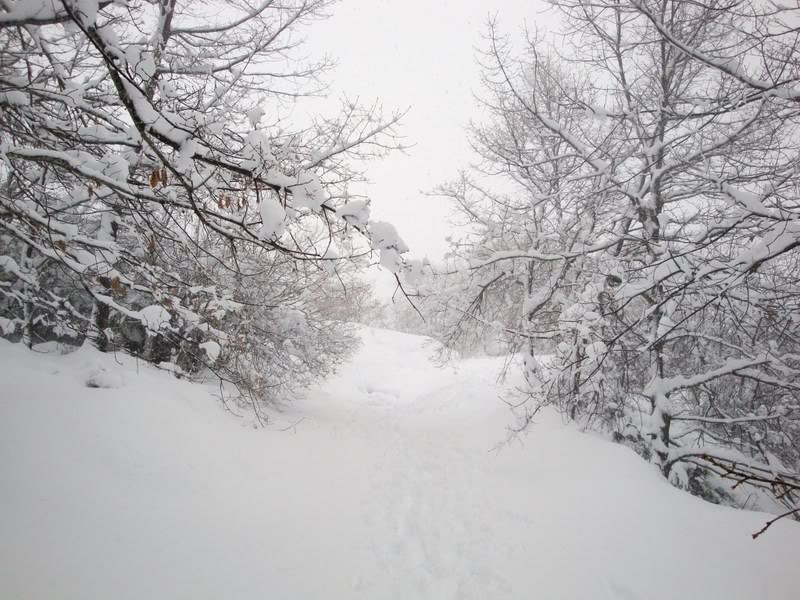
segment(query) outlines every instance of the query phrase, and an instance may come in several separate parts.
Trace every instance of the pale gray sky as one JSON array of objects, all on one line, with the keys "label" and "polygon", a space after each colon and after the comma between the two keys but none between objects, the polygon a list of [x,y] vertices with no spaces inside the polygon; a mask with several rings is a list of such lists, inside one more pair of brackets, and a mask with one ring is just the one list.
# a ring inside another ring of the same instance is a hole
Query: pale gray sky
[{"label": "pale gray sky", "polygon": [[450,233],[446,221],[449,210],[444,200],[425,196],[424,192],[453,177],[472,159],[464,128],[477,113],[477,105],[472,94],[479,89],[479,73],[475,49],[481,45],[488,15],[497,13],[504,31],[517,34],[524,25],[551,19],[540,14],[546,5],[540,0],[341,0],[328,20],[315,23],[307,29],[308,43],[306,50],[313,55],[329,53],[338,59],[338,66],[331,75],[331,96],[337,98],[344,94],[365,104],[380,99],[386,110],[411,108],[402,123],[401,132],[412,146],[405,155],[396,153],[367,167],[371,182],[366,191],[372,199],[373,217],[392,222],[411,249],[410,256],[440,259],[448,247],[444,239]]}]

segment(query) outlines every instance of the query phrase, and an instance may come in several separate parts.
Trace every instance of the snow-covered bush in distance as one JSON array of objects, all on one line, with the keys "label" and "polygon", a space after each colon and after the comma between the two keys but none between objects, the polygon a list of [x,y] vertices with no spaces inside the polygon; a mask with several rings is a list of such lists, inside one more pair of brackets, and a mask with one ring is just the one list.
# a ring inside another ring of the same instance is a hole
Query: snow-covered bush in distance
[{"label": "snow-covered bush in distance", "polygon": [[[737,3],[737,11],[679,0],[593,2],[570,0],[556,5],[571,33],[555,53],[545,37],[530,33],[524,52],[517,55],[492,22],[484,56],[487,111],[492,120],[472,132],[483,163],[440,191],[454,201],[469,228],[455,249],[462,255],[462,285],[449,297],[463,318],[456,326],[497,318],[526,353],[532,395],[519,427],[526,428],[538,405],[550,404],[587,427],[602,430],[654,463],[671,482],[712,500],[737,503],[736,490],[759,488],[796,515],[800,486],[800,341],[795,334],[800,295],[800,234],[797,204],[800,110],[800,62],[791,23],[798,9],[772,12],[757,3]],[[554,354],[544,370],[536,355]],[[509,298],[508,311],[490,310]]]},{"label": "snow-covered bush in distance", "polygon": [[[0,73],[0,291],[4,333],[31,344],[34,337],[88,339],[101,351],[120,344],[134,348],[149,360],[186,362],[184,370],[225,363],[228,328],[242,308],[235,295],[260,271],[295,269],[294,284],[304,289],[306,276],[368,252],[372,228],[364,198],[350,197],[347,184],[361,176],[347,164],[391,151],[399,113],[383,118],[380,108],[343,101],[340,115],[314,118],[295,129],[282,116],[281,106],[299,96],[320,91],[329,62],[305,63],[294,52],[301,45],[298,29],[325,14],[329,0],[290,0],[282,2],[143,0],[113,2],[29,0],[0,6],[0,35],[4,49]],[[398,236],[392,243],[378,238],[376,248],[399,272],[405,247]],[[197,350],[211,340],[221,348],[217,357]],[[287,350],[282,359],[295,363],[298,355]]]}]

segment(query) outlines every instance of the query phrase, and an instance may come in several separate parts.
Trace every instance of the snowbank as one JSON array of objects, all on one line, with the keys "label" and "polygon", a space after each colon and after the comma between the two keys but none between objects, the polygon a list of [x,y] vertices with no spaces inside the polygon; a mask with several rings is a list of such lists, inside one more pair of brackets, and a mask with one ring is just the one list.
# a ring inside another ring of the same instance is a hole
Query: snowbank
[{"label": "snowbank", "polygon": [[364,330],[364,347],[337,377],[276,418],[269,429],[257,429],[220,409],[212,388],[183,382],[129,358],[100,355],[87,348],[67,356],[35,354],[0,340],[0,507],[0,589],[4,598],[139,598],[412,599],[470,598],[611,599],[795,600],[800,589],[800,526],[781,521],[755,542],[750,537],[766,516],[710,505],[670,487],[632,452],[565,427],[547,413],[523,442],[490,451],[502,440],[508,419],[495,378],[499,362],[481,358],[437,371],[422,338],[379,330]]}]

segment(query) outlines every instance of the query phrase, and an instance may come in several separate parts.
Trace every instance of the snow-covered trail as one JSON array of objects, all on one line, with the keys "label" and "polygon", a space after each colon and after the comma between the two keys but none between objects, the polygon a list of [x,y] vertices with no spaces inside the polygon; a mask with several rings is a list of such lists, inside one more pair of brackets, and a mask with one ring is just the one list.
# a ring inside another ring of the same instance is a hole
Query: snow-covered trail
[{"label": "snow-covered trail", "polygon": [[[332,380],[275,418],[270,429],[256,429],[221,411],[206,388],[181,381],[136,363],[83,350],[70,356],[34,356],[0,340],[0,374],[4,391],[0,400],[0,598],[71,598],[470,599],[611,599],[796,600],[800,595],[800,526],[781,522],[755,542],[749,538],[766,517],[710,505],[672,488],[629,450],[579,433],[545,413],[525,440],[498,448],[510,418],[495,380],[499,363],[485,358],[436,369],[422,338],[380,330],[364,330],[364,347]],[[106,388],[86,388],[89,377]]]}]

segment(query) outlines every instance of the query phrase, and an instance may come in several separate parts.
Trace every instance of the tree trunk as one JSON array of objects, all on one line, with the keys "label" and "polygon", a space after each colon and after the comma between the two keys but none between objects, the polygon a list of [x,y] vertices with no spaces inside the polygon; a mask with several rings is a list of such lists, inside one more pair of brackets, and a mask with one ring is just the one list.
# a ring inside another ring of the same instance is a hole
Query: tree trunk
[{"label": "tree trunk", "polygon": [[[99,301],[95,300],[93,307],[90,326],[88,336],[95,348],[104,353],[108,351],[108,338],[106,332],[109,326],[110,314],[110,307],[106,304]],[[98,277],[98,281],[109,291],[111,287],[110,280],[106,277]]]},{"label": "tree trunk", "polygon": [[[34,305],[30,298],[30,285],[24,282],[23,289],[24,300],[23,303],[23,325],[22,342],[27,348],[31,349],[33,344],[33,327]],[[27,244],[25,252],[22,258],[22,270],[28,273],[31,273],[33,250],[31,246]]]}]

